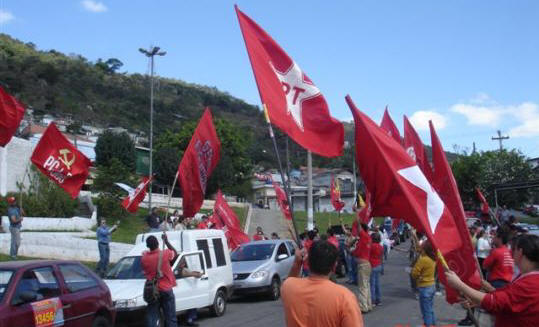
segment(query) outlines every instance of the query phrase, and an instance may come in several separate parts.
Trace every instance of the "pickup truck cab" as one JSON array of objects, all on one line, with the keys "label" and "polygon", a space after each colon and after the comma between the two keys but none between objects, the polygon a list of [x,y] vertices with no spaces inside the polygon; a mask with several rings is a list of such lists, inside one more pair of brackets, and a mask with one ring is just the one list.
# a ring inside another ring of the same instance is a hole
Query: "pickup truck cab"
[{"label": "pickup truck cab", "polygon": [[[178,257],[172,265],[172,270],[176,276],[177,286],[173,288],[176,302],[176,309],[178,314],[189,309],[209,308],[213,316],[220,316],[225,313],[227,300],[231,294],[233,285],[231,262],[224,231],[211,229],[198,229],[196,230],[173,231],[167,232],[168,240],[178,253]],[[105,281],[111,291],[112,299],[118,314],[117,322],[120,326],[122,323],[132,325],[143,324],[146,304],[142,296],[145,279],[141,265],[142,252],[149,250],[146,246],[146,238],[153,234],[159,241],[161,250],[163,245],[160,232],[140,234],[137,236],[134,248],[124,257],[118,261],[112,269],[107,273]],[[188,277],[181,277],[178,265],[183,258],[189,270],[202,272],[202,278]]]}]

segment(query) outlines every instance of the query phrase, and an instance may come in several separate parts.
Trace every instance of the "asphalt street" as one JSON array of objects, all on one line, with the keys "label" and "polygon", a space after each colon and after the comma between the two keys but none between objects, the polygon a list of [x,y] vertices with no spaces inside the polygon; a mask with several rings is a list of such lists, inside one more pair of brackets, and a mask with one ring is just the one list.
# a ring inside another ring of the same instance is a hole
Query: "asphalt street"
[{"label": "asphalt street", "polygon": [[[409,282],[409,275],[404,271],[408,264],[408,254],[404,252],[391,251],[389,258],[385,265],[385,274],[381,276],[382,298],[382,305],[377,307],[371,312],[363,316],[365,326],[422,326],[422,320],[418,302],[410,289]],[[282,304],[280,300],[270,301],[258,296],[249,297],[235,297],[228,303],[227,310],[224,316],[218,318],[210,317],[207,310],[200,310],[198,323],[202,327],[234,327],[238,326],[247,327],[268,327],[285,326]],[[449,305],[445,300],[445,296],[436,296],[434,309],[438,326],[455,326],[457,322],[465,316],[465,311],[458,305]],[[338,282],[345,285],[357,295],[357,287],[344,284],[346,279],[342,278]],[[403,249],[408,249],[408,243],[399,245]]]}]

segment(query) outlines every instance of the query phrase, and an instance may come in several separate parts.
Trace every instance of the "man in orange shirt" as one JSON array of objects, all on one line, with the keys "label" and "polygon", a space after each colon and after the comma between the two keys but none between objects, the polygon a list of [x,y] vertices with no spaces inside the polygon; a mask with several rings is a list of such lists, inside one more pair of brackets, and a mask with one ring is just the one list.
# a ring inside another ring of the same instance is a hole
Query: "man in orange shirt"
[{"label": "man in orange shirt", "polygon": [[281,294],[284,306],[286,323],[288,327],[363,327],[363,320],[356,297],[350,290],[329,280],[329,276],[337,261],[338,251],[335,246],[324,240],[314,242],[309,251],[308,259],[310,268],[310,275],[306,278],[299,278],[303,258],[304,250],[296,251],[295,260],[288,277],[282,285]]}]

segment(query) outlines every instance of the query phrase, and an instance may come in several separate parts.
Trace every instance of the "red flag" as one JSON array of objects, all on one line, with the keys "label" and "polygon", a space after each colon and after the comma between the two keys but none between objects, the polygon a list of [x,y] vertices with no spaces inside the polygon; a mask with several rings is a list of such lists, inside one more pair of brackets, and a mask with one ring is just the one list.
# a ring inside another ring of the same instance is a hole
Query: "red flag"
[{"label": "red flag", "polygon": [[123,199],[122,205],[127,211],[131,213],[135,213],[138,209],[140,203],[145,199],[147,186],[152,179],[148,177],[142,177],[141,181],[135,190]]},{"label": "red flag", "polygon": [[279,206],[282,212],[284,217],[288,220],[292,220],[292,217],[290,211],[288,200],[286,194],[282,188],[275,182],[273,182],[273,186],[276,194],[277,203]]},{"label": "red flag", "polygon": [[19,126],[22,119],[24,115],[24,108],[22,104],[17,101],[14,97],[9,94],[0,86],[0,146],[4,147],[11,139]]},{"label": "red flag", "polygon": [[267,107],[270,120],[296,142],[305,148],[322,156],[332,157],[343,155],[344,135],[343,124],[330,116],[328,106],[321,92],[300,68],[294,60],[288,56],[282,48],[255,22],[236,7],[236,11],[253,71],[257,84],[262,103]]},{"label": "red flag", "polygon": [[361,223],[363,223],[368,224],[372,216],[371,195],[367,188],[366,190],[365,188],[365,205],[358,213]]},{"label": "red flag", "polygon": [[33,152],[31,160],[38,169],[44,174],[70,194],[72,198],[76,198],[87,178],[91,161],[82,153],[75,148],[63,134],[59,131],[54,123],[50,123]]},{"label": "red flag", "polygon": [[402,144],[402,139],[401,141],[400,133],[397,127],[389,114],[387,106],[386,107],[384,113],[383,118],[381,122],[380,127],[383,129],[400,144]]},{"label": "red flag", "polygon": [[[459,242],[461,246],[452,251],[444,254],[445,259],[451,270],[455,271],[463,281],[475,289],[479,289],[480,285],[480,276],[474,255],[474,249],[466,222],[466,217],[456,182],[453,175],[442,146],[431,121],[429,123],[430,127],[434,169],[433,176],[433,185],[446,205],[449,209],[451,213],[457,228],[457,234],[448,234],[443,236]],[[458,302],[458,293],[453,289],[447,285],[445,275],[440,272],[439,276],[446,286],[446,299],[450,304]]]},{"label": "red flag", "polygon": [[193,217],[198,211],[202,205],[205,196],[206,186],[212,172],[216,166],[220,158],[220,142],[213,124],[211,112],[208,107],[204,113],[185,152],[178,169],[183,199],[183,215],[186,217]]},{"label": "red flag", "polygon": [[425,231],[427,236],[434,246],[443,252],[448,252],[461,245],[456,241],[442,237],[435,237],[449,232],[456,233],[454,222],[448,209],[428,181],[417,165],[398,143],[364,114],[357,109],[348,95],[346,100],[353,114],[355,123],[356,159],[360,172],[365,184],[371,195],[372,216],[386,216],[401,217],[418,229]]},{"label": "red flag", "polygon": [[482,214],[489,214],[489,207],[488,203],[486,199],[480,190],[479,187],[476,187],[476,191],[479,199],[481,203],[481,210]]},{"label": "red flag", "polygon": [[241,244],[245,243],[250,241],[248,235],[244,233],[241,229],[240,223],[234,211],[230,208],[219,189],[217,196],[214,207],[213,216],[213,222],[215,223],[215,227],[224,231],[226,236],[229,249],[233,250]]},{"label": "red flag", "polygon": [[419,167],[428,180],[431,181],[432,175],[432,169],[428,161],[428,158],[423,144],[417,133],[411,124],[406,116],[404,116],[404,147],[406,151],[417,163]]},{"label": "red flag", "polygon": [[331,202],[333,206],[336,211],[340,212],[345,205],[345,204],[341,199],[340,189],[338,183],[339,182],[335,183],[334,177],[332,174],[331,179],[331,188],[330,192],[331,198]]}]

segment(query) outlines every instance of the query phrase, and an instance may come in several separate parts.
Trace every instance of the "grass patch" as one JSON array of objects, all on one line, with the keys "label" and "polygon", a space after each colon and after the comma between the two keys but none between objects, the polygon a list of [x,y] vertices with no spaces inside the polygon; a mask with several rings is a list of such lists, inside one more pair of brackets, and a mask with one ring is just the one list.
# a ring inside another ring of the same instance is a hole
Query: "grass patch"
[{"label": "grass patch", "polygon": [[[97,266],[97,262],[92,262],[78,261],[82,264],[88,267],[90,270],[95,271],[95,270]],[[50,259],[36,258],[30,257],[18,256],[16,261],[35,260],[52,260]],[[11,257],[9,255],[1,254],[0,255],[0,262],[12,261]]]},{"label": "grass patch", "polygon": [[[321,233],[325,233],[330,224],[332,225],[336,225],[340,224],[339,214],[335,212],[314,212],[314,220],[315,224],[318,228]],[[307,215],[306,211],[295,211],[294,215],[299,231],[297,231],[301,233],[307,225]],[[356,214],[341,213],[340,217],[343,221],[344,224],[351,226],[353,222],[356,218]],[[375,224],[379,225],[383,221],[384,217],[374,217]]]},{"label": "grass patch", "polygon": [[537,217],[519,217],[518,220],[523,223],[539,225],[539,218]]}]

